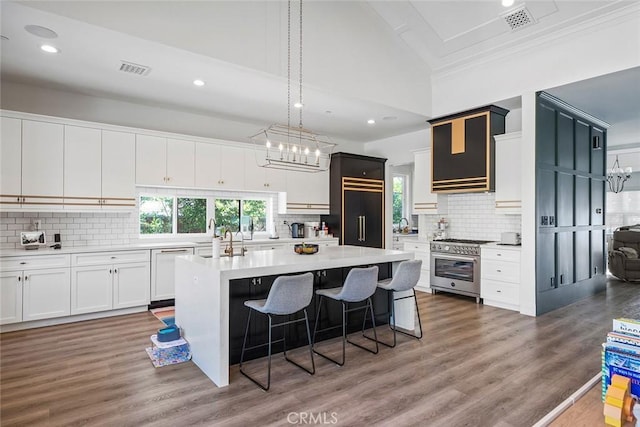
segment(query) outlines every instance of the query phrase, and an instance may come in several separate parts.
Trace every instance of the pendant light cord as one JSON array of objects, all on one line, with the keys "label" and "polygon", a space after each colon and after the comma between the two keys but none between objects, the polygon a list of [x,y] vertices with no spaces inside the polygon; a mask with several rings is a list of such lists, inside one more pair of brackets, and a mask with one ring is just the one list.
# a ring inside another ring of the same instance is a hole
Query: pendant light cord
[{"label": "pendant light cord", "polygon": [[299,101],[300,105],[299,120],[299,126],[302,130],[303,126],[302,118],[303,110],[303,89],[302,85],[303,73],[303,24],[302,19],[303,13],[302,0],[300,0],[300,11],[299,24],[300,28],[299,33],[300,40],[299,45],[300,50],[299,59]]}]

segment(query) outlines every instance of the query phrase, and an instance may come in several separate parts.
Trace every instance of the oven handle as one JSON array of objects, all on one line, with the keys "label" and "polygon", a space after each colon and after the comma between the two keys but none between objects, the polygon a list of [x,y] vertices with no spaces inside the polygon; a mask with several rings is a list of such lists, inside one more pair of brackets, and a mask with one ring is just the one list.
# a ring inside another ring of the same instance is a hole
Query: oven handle
[{"label": "oven handle", "polygon": [[441,258],[451,260],[456,260],[467,261],[477,263],[477,258],[472,258],[460,256],[453,255],[437,254],[433,254],[432,252],[432,257],[437,258]]}]

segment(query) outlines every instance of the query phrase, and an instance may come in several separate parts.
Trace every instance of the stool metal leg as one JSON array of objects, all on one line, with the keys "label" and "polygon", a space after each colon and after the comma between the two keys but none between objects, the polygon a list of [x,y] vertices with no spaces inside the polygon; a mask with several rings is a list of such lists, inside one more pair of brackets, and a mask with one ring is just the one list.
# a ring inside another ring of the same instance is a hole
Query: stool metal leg
[{"label": "stool metal leg", "polygon": [[244,371],[242,365],[246,342],[246,340],[248,333],[251,316],[251,309],[250,309],[247,323],[247,327],[245,333],[245,337],[243,343],[243,348],[241,353],[240,368],[240,373],[257,385],[264,391],[268,391],[270,387],[271,366],[272,352],[272,318],[270,314],[267,315],[269,320],[268,345],[268,362],[267,377],[267,381],[266,385],[263,384],[249,375],[249,374]]},{"label": "stool metal leg", "polygon": [[[283,351],[285,359],[286,360],[291,363],[303,370],[312,375],[315,374],[315,365],[313,356],[311,336],[310,330],[306,308],[304,310],[305,322],[309,345],[309,350],[311,361],[312,368],[308,369],[293,360],[288,358],[286,351],[286,341],[284,341],[284,351]],[[290,323],[290,322],[285,323],[287,324],[283,324],[283,327]],[[283,331],[283,337],[285,336],[286,332]]]},{"label": "stool metal leg", "polygon": [[[393,344],[390,344],[376,338],[372,338],[368,336],[364,335],[366,339],[373,340],[377,340],[377,342],[388,347],[393,348],[395,347],[397,342],[396,333],[401,333],[408,336],[413,338],[420,339],[423,337],[423,334],[415,289],[413,289],[413,295],[393,299],[390,312],[390,319],[389,326],[393,333]],[[401,330],[397,329],[395,321],[395,302],[407,298],[413,298],[414,300],[417,315],[418,319],[418,325],[420,330],[419,335],[408,333]],[[388,291],[393,293],[395,291]]]},{"label": "stool metal leg", "polygon": [[[371,311],[371,317],[373,328],[374,335],[375,339],[372,340],[376,342],[376,347],[375,351],[358,344],[347,339],[348,342],[353,345],[369,352],[373,354],[377,354],[379,350],[376,330],[375,325],[374,311],[371,298],[367,298],[367,304],[365,310],[365,318],[370,307]],[[363,321],[363,329],[364,327],[364,319]]]}]

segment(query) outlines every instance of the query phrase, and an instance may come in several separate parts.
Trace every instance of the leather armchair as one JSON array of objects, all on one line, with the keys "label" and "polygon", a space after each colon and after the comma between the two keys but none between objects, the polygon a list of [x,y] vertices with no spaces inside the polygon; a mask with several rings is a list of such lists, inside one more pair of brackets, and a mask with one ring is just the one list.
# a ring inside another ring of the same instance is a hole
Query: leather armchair
[{"label": "leather armchair", "polygon": [[[612,245],[609,249],[608,256],[609,269],[612,274],[618,278],[625,281],[640,281],[640,258],[635,254],[640,254],[640,225],[620,227],[614,232]],[[635,252],[623,248],[632,248]]]}]

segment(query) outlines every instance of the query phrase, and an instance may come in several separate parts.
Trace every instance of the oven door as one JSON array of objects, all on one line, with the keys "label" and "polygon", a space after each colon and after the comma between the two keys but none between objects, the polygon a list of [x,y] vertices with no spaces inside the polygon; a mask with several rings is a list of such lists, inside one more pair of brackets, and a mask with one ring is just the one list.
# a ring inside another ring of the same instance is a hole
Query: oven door
[{"label": "oven door", "polygon": [[439,290],[446,290],[467,295],[478,296],[480,292],[480,270],[478,257],[437,253],[431,252],[431,267],[430,265],[431,280],[430,286]]}]

